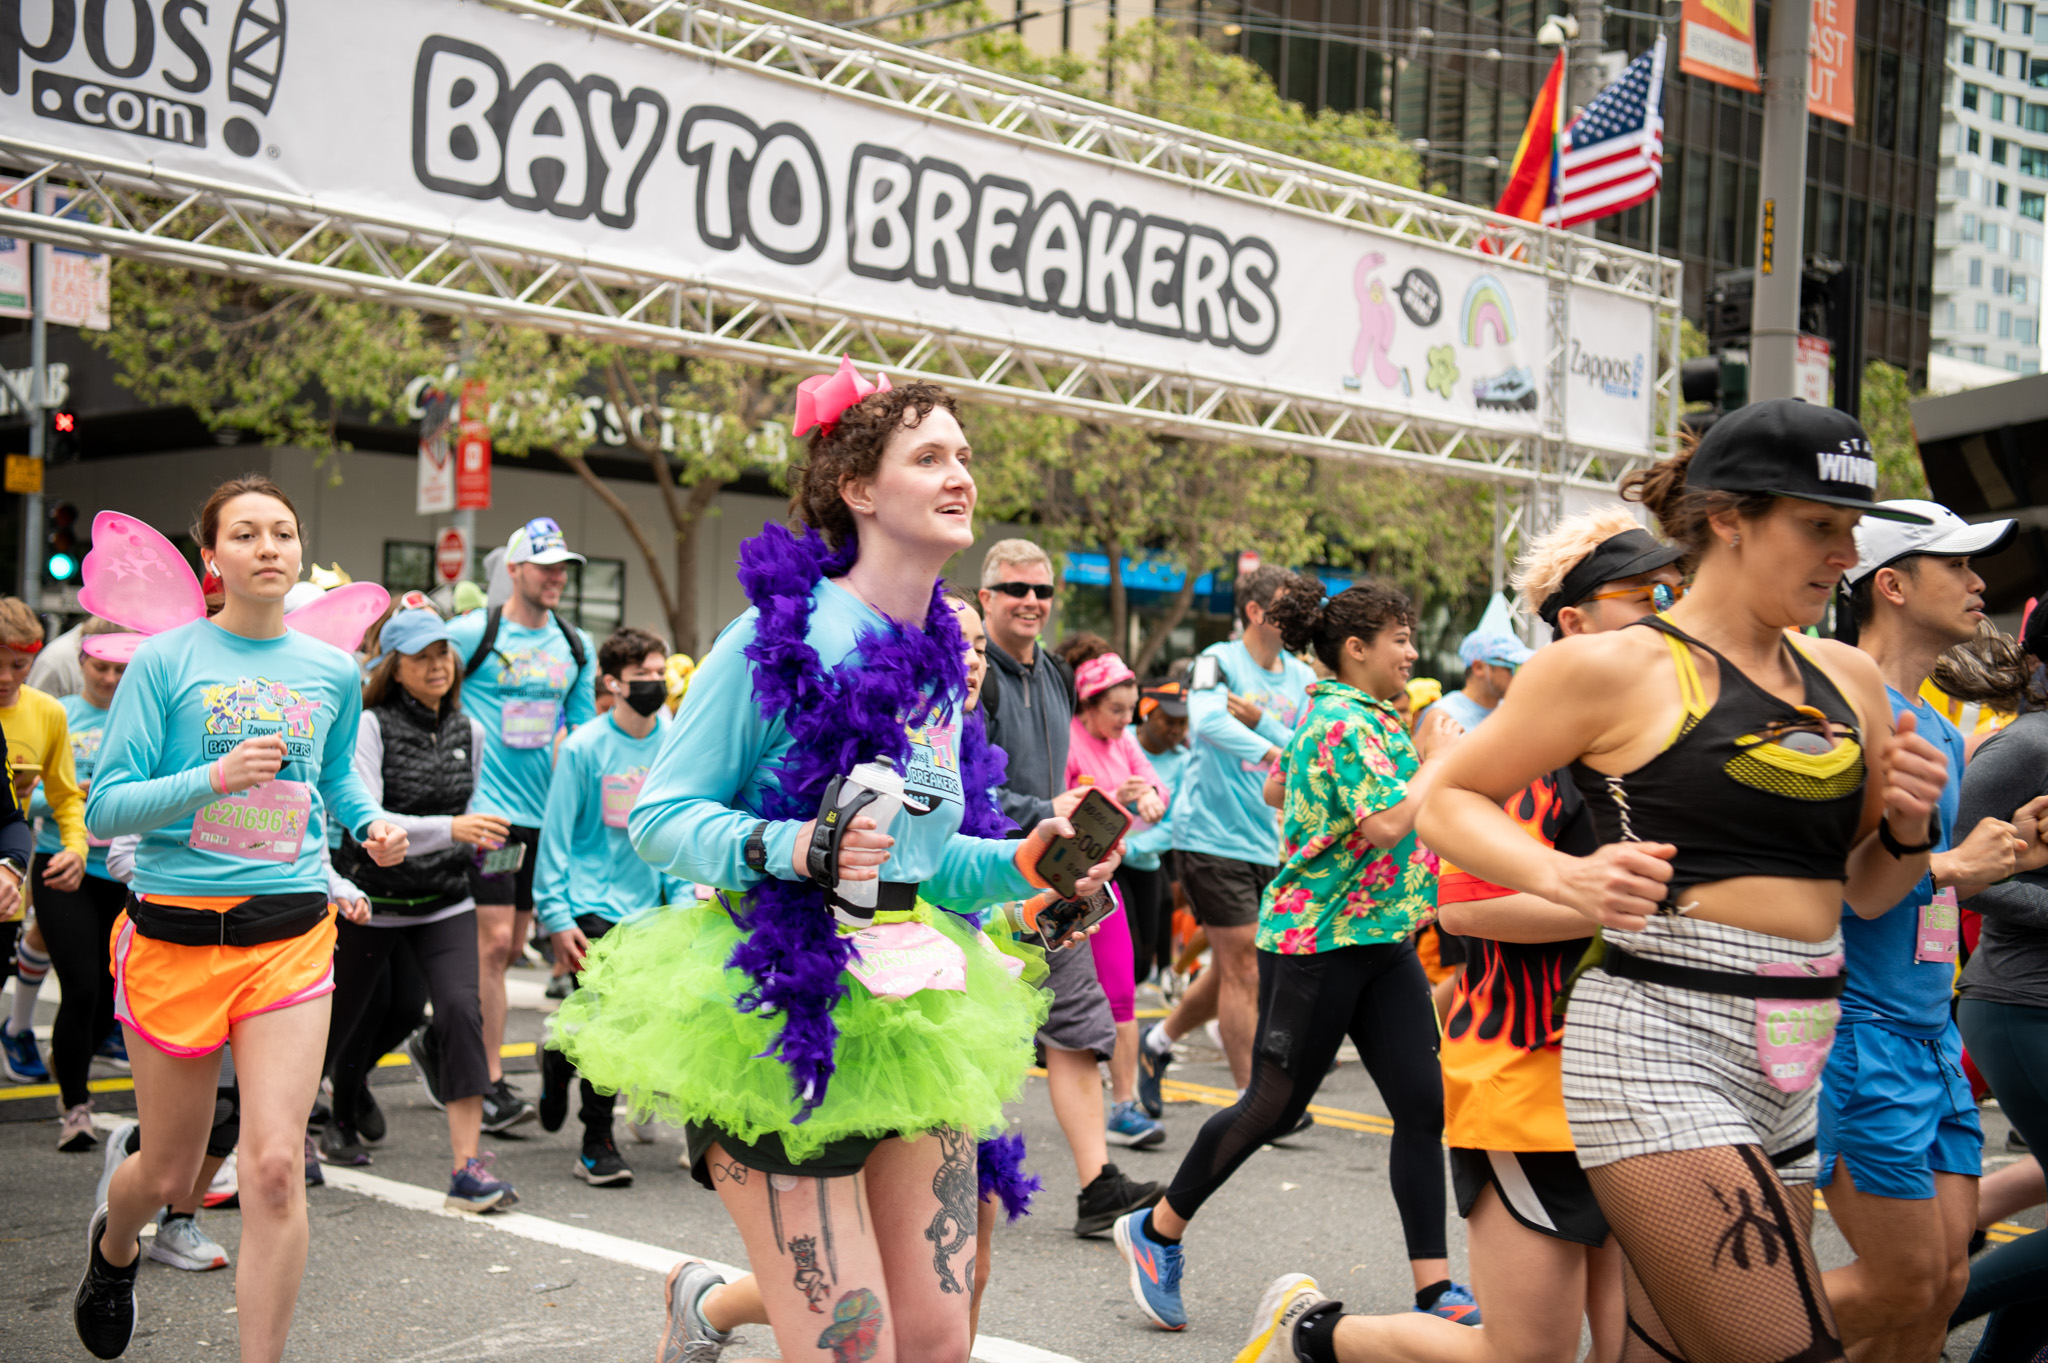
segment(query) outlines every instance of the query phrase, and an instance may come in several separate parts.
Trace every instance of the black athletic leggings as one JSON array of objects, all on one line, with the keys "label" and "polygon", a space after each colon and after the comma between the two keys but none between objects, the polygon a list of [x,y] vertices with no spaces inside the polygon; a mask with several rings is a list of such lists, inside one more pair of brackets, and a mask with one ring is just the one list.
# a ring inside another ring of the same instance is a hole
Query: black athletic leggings
[{"label": "black athletic leggings", "polygon": [[[401,932],[375,979],[368,1001],[354,1027],[346,1033],[330,1027],[326,1068],[327,1077],[361,1075],[365,1086],[383,1056],[397,1051],[426,1017],[430,999],[429,982]],[[359,1103],[350,1103],[341,1096],[349,1090],[336,1087],[337,1114],[346,1121],[358,1120]]]},{"label": "black athletic leggings", "polygon": [[1123,900],[1132,941],[1135,982],[1142,983],[1156,963],[1162,970],[1170,964],[1172,943],[1170,885],[1163,869],[1141,870],[1124,864],[1115,872],[1114,881]]},{"label": "black athletic leggings", "polygon": [[[1958,1020],[1971,1057],[1990,1084],[2002,1110],[2035,1153],[2048,1151],[2048,1009],[1964,997],[1958,1005]],[[1969,1285],[1951,1320],[1951,1328],[1983,1314],[1991,1315],[1971,1363],[2015,1363],[2036,1358],[2048,1344],[2048,1232],[2021,1237],[1978,1258],[1971,1266]]]},{"label": "black athletic leggings", "polygon": [[1347,947],[1305,956],[1258,951],[1259,1013],[1250,1080],[1242,1099],[1207,1119],[1180,1166],[1164,1199],[1176,1214],[1187,1220],[1261,1145],[1292,1128],[1311,1102],[1347,1034],[1352,1039],[1394,1122],[1389,1173],[1410,1259],[1447,1258],[1443,1088],[1438,1056],[1438,1026],[1428,984],[1410,939],[1402,942]]},{"label": "black athletic leggings", "polygon": [[[328,1058],[337,1104],[358,1091],[381,1053],[368,1046],[337,1047],[334,1038],[350,1039],[373,1003],[379,975],[401,941],[409,948],[425,976],[433,1003],[431,1034],[439,1061],[439,1094],[443,1103],[484,1094],[490,1088],[482,1034],[475,913],[469,910],[434,922],[402,927],[359,926],[344,919],[337,924],[334,1007]],[[367,1031],[373,1034],[381,1028],[375,1022]]]},{"label": "black athletic leggings", "polygon": [[[613,1130],[614,1095],[601,1093],[587,1080],[578,1076],[580,1092],[579,1118],[583,1127],[586,1144],[610,1138]],[[564,1088],[576,1071],[562,1051],[549,1047],[541,1051],[544,1086],[548,1089]],[[593,945],[617,924],[598,915],[576,915],[576,925]],[[572,985],[580,983],[580,971],[571,975]]]},{"label": "black athletic leggings", "polygon": [[114,1008],[110,939],[113,926],[127,900],[127,887],[114,881],[87,874],[77,891],[61,891],[44,882],[45,869],[53,854],[37,853],[33,865],[36,916],[62,992],[52,1034],[51,1067],[66,1108],[87,1102],[90,1064],[100,1042],[113,1030]]}]

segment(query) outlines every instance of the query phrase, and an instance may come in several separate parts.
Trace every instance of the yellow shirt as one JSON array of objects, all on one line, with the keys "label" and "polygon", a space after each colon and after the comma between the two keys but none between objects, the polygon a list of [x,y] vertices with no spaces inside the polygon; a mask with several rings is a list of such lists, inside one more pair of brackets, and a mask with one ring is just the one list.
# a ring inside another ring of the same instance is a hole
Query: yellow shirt
[{"label": "yellow shirt", "polygon": [[1961,731],[1966,734],[2003,728],[2015,718],[2014,713],[1996,710],[1971,702],[1963,702],[1947,695],[1930,679],[1923,682],[1919,690],[1920,697],[1933,705]]},{"label": "yellow shirt", "polygon": [[59,701],[34,688],[22,686],[15,706],[0,708],[0,727],[4,732],[18,805],[27,808],[26,792],[38,775],[44,784],[44,797],[56,815],[62,846],[84,860],[88,853],[84,816],[84,797],[77,784],[65,710]]}]

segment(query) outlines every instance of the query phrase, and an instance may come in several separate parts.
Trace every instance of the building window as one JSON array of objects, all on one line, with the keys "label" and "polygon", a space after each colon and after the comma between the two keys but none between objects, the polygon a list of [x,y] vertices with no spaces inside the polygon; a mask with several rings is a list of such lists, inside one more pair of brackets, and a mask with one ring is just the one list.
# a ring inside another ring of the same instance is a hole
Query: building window
[{"label": "building window", "polygon": [[[1968,154],[1975,155],[1981,153],[1981,139],[1979,130],[1972,128],[1965,131],[1965,149]],[[1965,194],[1969,191],[1965,189],[1958,191]]]},{"label": "building window", "polygon": [[1967,241],[1974,241],[1978,235],[1978,219],[1974,213],[1963,213],[1961,217],[1961,238]]},{"label": "building window", "polygon": [[1956,325],[1956,306],[1954,300],[1949,300],[1946,305],[1946,329],[1952,332]]},{"label": "building window", "polygon": [[2048,87],[2048,59],[2035,59],[2031,62],[2030,71],[2030,83],[2037,87]]},{"label": "building window", "polygon": [[2036,324],[2034,319],[2022,317],[2016,320],[2016,338],[2021,344],[2032,346],[2035,341],[2035,330]]},{"label": "building window", "polygon": [[1960,41],[1960,62],[1964,65],[1974,65],[1976,60],[1976,39],[1965,36]]},{"label": "building window", "polygon": [[1991,144],[1990,159],[1995,163],[2001,166],[2006,165],[2010,146],[2008,139],[1993,137]]},{"label": "building window", "polygon": [[625,561],[592,557],[585,564],[570,563],[559,610],[600,641],[619,627],[624,615]]},{"label": "building window", "polygon": [[1972,193],[1971,172],[1967,167],[1959,167],[1955,169],[1954,188],[1955,195],[1966,198]]},{"label": "building window", "polygon": [[1986,355],[1986,347],[1979,345],[1974,345],[1969,348],[1969,358],[1975,363],[1983,363]]},{"label": "building window", "polygon": [[1989,117],[1995,122],[2005,121],[2005,95],[1994,91],[1991,95]]},{"label": "building window", "polygon": [[1974,21],[1977,17],[1977,0],[1962,0],[1962,14],[1965,19]]},{"label": "building window", "polygon": [[383,549],[382,585],[395,596],[409,590],[429,591],[435,586],[435,550],[431,543],[386,540]]},{"label": "building window", "polygon": [[1996,184],[1995,207],[2004,208],[2008,206],[2008,199],[2009,187],[2004,181]]},{"label": "building window", "polygon": [[1980,302],[1974,306],[1973,330],[1981,333],[1989,330],[1990,320],[1990,312],[1988,303]]},{"label": "building window", "polygon": [[2030,103],[2026,106],[2024,124],[2027,130],[2033,132],[2048,132],[2048,105]]},{"label": "building window", "polygon": [[2001,294],[2007,292],[2007,271],[2002,267],[1994,267],[1992,271],[1992,292]]},{"label": "building window", "polygon": [[1965,83],[1962,88],[1962,108],[1976,112],[1979,108],[1981,90],[1979,86],[1969,83]]},{"label": "building window", "polygon": [[2019,31],[2022,35],[2031,36],[2033,32],[2034,16],[2034,11],[2031,5],[2016,6],[2019,12]]},{"label": "building window", "polygon": [[2021,174],[2039,178],[2048,178],[2048,149],[2023,147],[2019,148],[2018,167]]},{"label": "building window", "polygon": [[1968,286],[1973,288],[1982,286],[1982,273],[1983,263],[1981,259],[1973,258],[1968,262]]}]

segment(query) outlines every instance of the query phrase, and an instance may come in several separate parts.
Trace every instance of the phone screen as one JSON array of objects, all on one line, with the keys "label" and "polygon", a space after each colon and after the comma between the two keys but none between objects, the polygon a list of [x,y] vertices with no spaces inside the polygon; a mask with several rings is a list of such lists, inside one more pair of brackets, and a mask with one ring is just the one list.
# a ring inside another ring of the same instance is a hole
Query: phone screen
[{"label": "phone screen", "polygon": [[1100,790],[1090,789],[1069,818],[1076,832],[1072,837],[1056,838],[1038,863],[1038,871],[1062,896],[1073,897],[1077,881],[1092,867],[1101,862],[1130,825],[1130,817]]},{"label": "phone screen", "polygon": [[1190,677],[1190,689],[1199,691],[1217,689],[1224,685],[1219,661],[1212,655],[1201,655],[1195,660]]}]

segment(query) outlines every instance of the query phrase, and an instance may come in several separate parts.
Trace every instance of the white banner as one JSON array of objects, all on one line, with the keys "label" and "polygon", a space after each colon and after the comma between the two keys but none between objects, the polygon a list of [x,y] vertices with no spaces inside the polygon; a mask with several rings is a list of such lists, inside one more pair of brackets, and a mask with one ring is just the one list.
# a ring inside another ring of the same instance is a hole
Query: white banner
[{"label": "white banner", "polygon": [[1576,289],[1571,296],[1564,405],[1567,438],[1576,443],[1629,448],[1648,448],[1652,433],[1652,394],[1656,361],[1655,313],[1639,301],[1611,291],[1589,286]]},{"label": "white banner", "polygon": [[[1000,138],[832,92],[450,0],[298,0],[242,0],[238,7],[158,0],[94,6],[27,0],[1,5],[0,77],[0,119],[22,137],[316,197],[322,205],[440,221],[707,282],[825,300],[833,306],[964,329],[1059,352],[1349,399],[1367,406],[1515,434],[1539,432],[1547,317],[1543,276],[1511,261],[1431,245]],[[1629,451],[1649,449],[1649,383],[1638,384],[1639,419],[1603,421]],[[1606,294],[1596,307],[1648,338],[1651,306]]]}]

